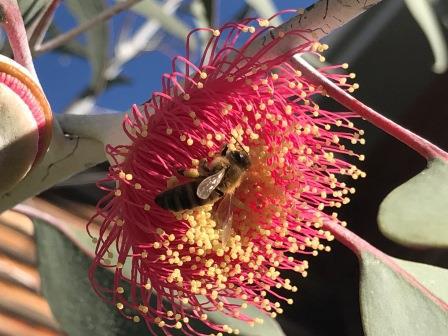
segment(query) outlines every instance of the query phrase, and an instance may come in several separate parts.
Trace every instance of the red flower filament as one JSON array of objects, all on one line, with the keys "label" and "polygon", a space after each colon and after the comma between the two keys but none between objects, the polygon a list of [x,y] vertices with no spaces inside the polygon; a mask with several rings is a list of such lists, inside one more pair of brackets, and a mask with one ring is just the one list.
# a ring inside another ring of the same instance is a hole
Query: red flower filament
[{"label": "red flower filament", "polygon": [[[172,73],[162,76],[163,91],[154,93],[151,100],[140,107],[134,106],[130,117],[124,118],[123,127],[129,139],[129,144],[106,148],[113,160],[107,180],[115,182],[116,187],[98,204],[96,217],[102,220],[94,261],[89,273],[94,288],[102,298],[114,304],[126,316],[136,322],[143,318],[152,334],[157,325],[170,335],[174,327],[187,335],[201,334],[188,323],[192,319],[201,320],[216,333],[240,333],[230,326],[215,324],[207,318],[207,312],[218,311],[252,324],[263,322],[244,314],[244,308],[250,303],[274,317],[283,311],[281,302],[292,303],[292,299],[283,296],[284,290],[296,291],[297,287],[281,275],[291,270],[306,276],[309,262],[294,257],[294,254],[314,255],[331,249],[324,243],[333,239],[332,234],[322,228],[325,221],[339,221],[334,210],[349,201],[348,196],[355,191],[339,180],[337,176],[346,175],[356,178],[366,175],[343,157],[352,156],[363,161],[363,156],[347,149],[344,143],[363,143],[362,131],[355,128],[350,119],[356,115],[349,112],[332,112],[321,109],[313,100],[313,96],[325,95],[322,89],[313,85],[287,62],[294,54],[307,52],[319,55],[327,46],[309,39],[307,32],[292,30],[279,34],[260,50],[248,57],[244,51],[270,28],[267,20],[247,19],[237,24],[227,24],[219,30],[203,29],[210,32],[210,39],[197,67],[187,57],[174,57]],[[176,173],[179,168],[186,169],[191,176],[196,176],[200,159],[207,158],[210,163],[226,143],[232,150],[243,145],[250,155],[251,165],[234,195],[232,229],[228,241],[223,242],[221,229],[216,226],[215,210],[219,202],[175,213],[161,208],[153,201],[157,195],[172,186],[190,180]],[[269,53],[283,37],[301,36],[305,42],[280,56],[270,57]],[[98,266],[115,268],[114,288],[103,288],[94,277]],[[329,78],[350,91],[357,88],[356,84],[347,84],[347,79],[355,76],[335,73],[336,66],[319,68]],[[123,265],[130,263],[130,274],[124,274]],[[185,66],[185,74],[176,70],[179,65]],[[111,258],[114,251],[118,254],[112,263]]]}]

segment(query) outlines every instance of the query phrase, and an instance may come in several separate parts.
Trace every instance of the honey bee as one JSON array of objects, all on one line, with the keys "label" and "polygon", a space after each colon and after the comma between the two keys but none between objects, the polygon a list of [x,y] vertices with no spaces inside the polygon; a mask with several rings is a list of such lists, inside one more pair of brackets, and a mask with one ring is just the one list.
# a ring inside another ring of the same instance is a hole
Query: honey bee
[{"label": "honey bee", "polygon": [[232,225],[232,197],[242,180],[251,163],[248,153],[244,150],[230,150],[226,144],[220,154],[215,157],[208,166],[206,159],[201,160],[199,168],[199,177],[189,182],[173,187],[158,194],[155,198],[155,202],[161,207],[165,209],[177,212],[183,210],[192,209],[207,204],[213,204],[219,200],[221,200],[217,208],[213,213],[214,218],[217,223],[217,228],[223,230],[223,241],[227,240],[231,230]]}]

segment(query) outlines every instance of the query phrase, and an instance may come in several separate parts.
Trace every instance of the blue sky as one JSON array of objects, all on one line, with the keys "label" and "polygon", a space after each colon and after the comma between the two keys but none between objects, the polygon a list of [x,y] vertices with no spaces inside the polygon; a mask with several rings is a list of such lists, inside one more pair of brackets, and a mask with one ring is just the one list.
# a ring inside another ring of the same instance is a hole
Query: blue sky
[{"label": "blue sky", "polygon": [[[108,90],[99,96],[97,103],[100,106],[121,111],[126,110],[134,103],[140,103],[148,99],[153,91],[160,89],[160,80],[162,73],[170,71],[170,57],[156,50],[144,53],[127,64],[124,68],[123,75],[131,79],[131,84],[119,85]],[[78,58],[50,52],[36,58],[35,62],[37,71],[42,84],[54,111],[59,114],[88,86],[91,74],[91,69],[86,61]],[[243,5],[243,1],[219,1],[220,8],[218,16],[220,25],[231,18]],[[55,22],[61,30],[68,30],[76,25],[76,21],[62,4],[56,13]],[[312,0],[291,1],[274,1],[278,9],[304,8],[316,1]],[[184,49],[184,42],[168,34],[163,41],[180,52]],[[125,16],[121,14],[108,24],[113,38],[114,34]]]}]

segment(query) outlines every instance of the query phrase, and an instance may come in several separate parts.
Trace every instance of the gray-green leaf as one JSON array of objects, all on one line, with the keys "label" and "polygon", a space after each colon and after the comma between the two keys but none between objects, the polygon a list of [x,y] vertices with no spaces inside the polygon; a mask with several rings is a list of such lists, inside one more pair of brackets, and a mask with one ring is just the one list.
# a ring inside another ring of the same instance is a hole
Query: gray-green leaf
[{"label": "gray-green leaf", "polygon": [[435,247],[444,248],[448,247],[448,163],[440,159],[435,159],[429,163],[428,168],[391,192],[383,201],[380,207],[378,218],[379,226],[384,235],[393,240],[404,245],[424,247]]},{"label": "gray-green leaf", "polygon": [[[104,78],[103,74],[108,62],[108,50],[109,34],[107,22],[103,22],[96,25],[86,32],[87,41],[86,48],[92,71],[91,80],[91,88],[95,91],[101,90],[104,84]],[[64,2],[71,12],[77,19],[80,24],[81,24],[96,16],[107,8],[103,0],[99,1],[89,1],[67,0]]]},{"label": "gray-green leaf", "polygon": [[[247,306],[249,307],[241,312],[254,318],[259,318],[263,320],[262,324],[256,323],[253,327],[243,321],[232,318],[218,312],[209,313],[207,314],[210,320],[220,324],[226,324],[235,329],[239,329],[240,335],[249,336],[259,336],[263,335],[276,336],[285,336],[278,322],[256,308],[252,306]],[[232,302],[237,302],[237,300],[233,300]]]},{"label": "gray-green leaf", "polygon": [[[91,259],[83,253],[69,239],[56,229],[39,220],[34,220],[39,264],[43,292],[49,303],[53,313],[66,333],[71,336],[108,336],[147,335],[148,332],[143,322],[135,323],[124,318],[111,306],[100,300],[92,290],[87,277],[87,270]],[[104,270],[100,270],[101,276],[99,277],[103,286],[111,287],[113,279],[112,274]]]},{"label": "gray-green leaf", "polygon": [[[446,335],[448,328],[448,309],[446,304],[442,307],[434,301],[396,271],[368,252],[363,252],[360,257],[361,271],[360,296],[363,325],[366,336],[437,336]],[[436,296],[443,300],[448,300],[447,284],[448,280],[448,270],[432,266],[401,260],[395,260],[400,266],[411,274]]]},{"label": "gray-green leaf", "polygon": [[19,0],[18,2],[19,8],[20,8],[25,25],[26,26],[34,20],[38,15],[41,11],[45,9],[47,5],[52,0]]},{"label": "gray-green leaf", "polygon": [[[181,21],[182,20],[174,15],[168,15],[162,7],[157,1],[151,0],[144,0],[134,5],[131,9],[140,15],[144,16],[144,17],[158,21],[165,31],[177,37],[183,41],[185,40],[188,34],[191,29]],[[196,43],[195,39],[191,39],[191,46],[193,49],[196,47]],[[124,1],[122,0],[114,0],[117,1]]]}]

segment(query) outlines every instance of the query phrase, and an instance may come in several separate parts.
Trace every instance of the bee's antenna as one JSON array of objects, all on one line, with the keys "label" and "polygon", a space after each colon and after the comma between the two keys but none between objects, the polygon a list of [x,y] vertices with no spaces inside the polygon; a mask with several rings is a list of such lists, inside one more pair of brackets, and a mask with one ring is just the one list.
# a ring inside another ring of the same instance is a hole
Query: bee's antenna
[{"label": "bee's antenna", "polygon": [[231,135],[240,146],[247,155],[249,155],[249,154],[242,143],[232,134]]}]

